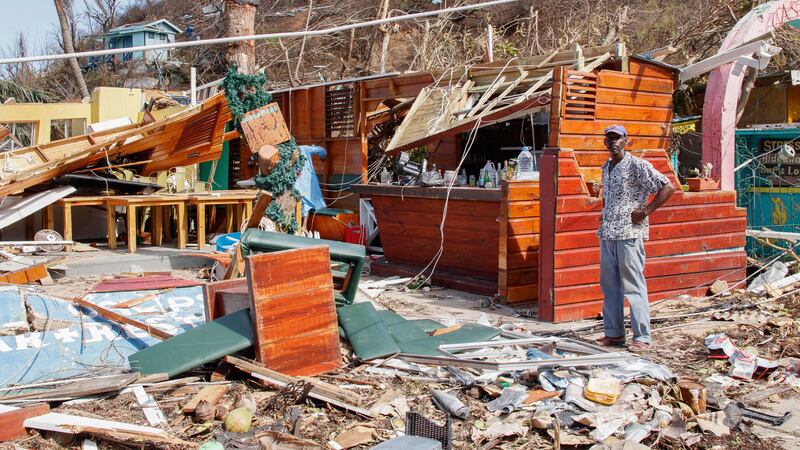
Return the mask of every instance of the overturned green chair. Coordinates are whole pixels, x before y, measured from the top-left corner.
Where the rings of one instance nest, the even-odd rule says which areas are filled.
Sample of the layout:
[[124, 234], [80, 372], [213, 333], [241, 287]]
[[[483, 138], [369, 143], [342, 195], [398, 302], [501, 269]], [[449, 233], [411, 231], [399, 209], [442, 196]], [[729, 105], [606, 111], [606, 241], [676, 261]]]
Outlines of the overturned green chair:
[[330, 254], [330, 258], [334, 266], [332, 270], [334, 281], [336, 306], [353, 304], [360, 279], [366, 255], [365, 246], [336, 241], [304, 237], [264, 231], [256, 229], [247, 229], [241, 236], [241, 252], [244, 257], [256, 254], [295, 249], [321, 245], [328, 245]]

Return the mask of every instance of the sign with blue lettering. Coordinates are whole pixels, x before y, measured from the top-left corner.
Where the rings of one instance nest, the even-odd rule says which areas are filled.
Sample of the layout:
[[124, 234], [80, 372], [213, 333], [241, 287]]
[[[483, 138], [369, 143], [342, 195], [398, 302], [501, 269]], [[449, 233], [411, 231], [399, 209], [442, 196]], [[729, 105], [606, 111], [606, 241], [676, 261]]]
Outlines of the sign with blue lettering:
[[[70, 302], [34, 292], [25, 287], [7, 286], [0, 289], [0, 330], [0, 386], [26, 384], [92, 374], [116, 373], [129, 368], [127, 357], [135, 352], [161, 341], [143, 330], [104, 319], [89, 309], [81, 308]], [[154, 291], [139, 291], [91, 294], [84, 297], [88, 301], [123, 315], [151, 325], [171, 334], [178, 334], [205, 323], [202, 286], [173, 289], [133, 308], [111, 308], [115, 304], [147, 295]]]

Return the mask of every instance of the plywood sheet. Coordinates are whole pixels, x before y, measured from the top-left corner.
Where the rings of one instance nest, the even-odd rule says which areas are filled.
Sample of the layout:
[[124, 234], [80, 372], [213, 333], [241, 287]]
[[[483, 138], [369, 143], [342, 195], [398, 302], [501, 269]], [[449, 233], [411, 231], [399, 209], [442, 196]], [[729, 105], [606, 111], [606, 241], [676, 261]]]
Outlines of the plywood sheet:
[[249, 112], [244, 115], [241, 121], [241, 126], [248, 144], [250, 148], [256, 150], [265, 145], [270, 145], [274, 146], [289, 140], [291, 136], [288, 129], [278, 104], [273, 102], [255, 110]]
[[271, 369], [293, 376], [311, 376], [339, 368], [341, 363], [337, 317], [335, 310], [329, 251], [327, 245], [255, 255], [247, 258], [245, 264], [251, 299], [251, 311], [257, 360]]

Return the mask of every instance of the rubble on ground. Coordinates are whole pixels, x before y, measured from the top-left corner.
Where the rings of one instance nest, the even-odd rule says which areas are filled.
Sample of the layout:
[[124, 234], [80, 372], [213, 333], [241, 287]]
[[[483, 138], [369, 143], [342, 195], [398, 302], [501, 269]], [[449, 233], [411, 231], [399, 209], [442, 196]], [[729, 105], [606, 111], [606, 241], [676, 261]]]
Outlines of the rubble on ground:
[[[24, 432], [11, 442], [22, 448], [57, 448], [96, 444], [101, 448], [118, 445], [160, 448], [498, 448], [519, 449], [563, 447], [603, 449], [670, 448], [777, 448], [793, 438], [785, 423], [793, 417], [770, 407], [785, 398], [793, 398], [800, 387], [800, 368], [794, 343], [800, 339], [794, 313], [800, 298], [792, 288], [779, 297], [766, 298], [741, 290], [690, 301], [674, 300], [654, 307], [654, 344], [639, 355], [628, 354], [625, 348], [596, 348], [597, 324], [589, 321], [571, 333], [530, 332], [531, 322], [489, 302], [471, 302], [474, 322], [455, 322], [449, 317], [407, 318], [384, 308], [384, 300], [404, 312], [403, 300], [426, 294], [406, 288], [404, 279], [361, 279], [354, 305], [377, 316], [371, 326], [384, 329], [402, 352], [361, 358], [349, 341], [351, 323], [343, 331], [340, 368], [309, 376], [283, 375], [256, 361], [251, 347], [172, 376], [131, 372], [127, 359], [136, 349], [125, 350], [125, 344], [138, 339], [142, 348], [176, 338], [160, 339], [137, 327], [106, 318], [87, 308], [33, 286], [8, 286], [1, 294], [20, 299], [37, 320], [20, 329], [4, 328], [4, 344], [40, 342], [24, 376], [15, 373], [24, 360], [4, 370], [0, 415], [23, 414], [10, 408], [27, 409], [38, 403], [50, 404], [50, 413], [15, 420]], [[191, 285], [193, 275], [185, 270], [177, 276], [157, 275], [154, 290], [89, 293], [82, 298], [132, 319], [148, 323], [177, 337], [204, 324], [200, 287], [165, 288], [164, 284]], [[48, 364], [48, 340], [37, 335], [76, 335], [81, 357], [74, 360], [81, 369], [60, 373]], [[75, 280], [85, 290], [124, 286], [124, 279]], [[106, 370], [86, 359], [96, 343], [105, 344], [105, 351], [97, 352]], [[751, 372], [736, 370], [735, 362], [742, 358], [759, 361]], [[772, 438], [761, 438], [754, 430], [767, 427]], [[114, 330], [104, 342], [98, 326]], [[69, 350], [63, 339], [49, 346]], [[43, 380], [74, 378], [69, 384]], [[77, 324], [70, 319], [69, 310], [80, 315]], [[41, 327], [41, 310], [50, 313]], [[423, 354], [434, 345], [439, 354]]]

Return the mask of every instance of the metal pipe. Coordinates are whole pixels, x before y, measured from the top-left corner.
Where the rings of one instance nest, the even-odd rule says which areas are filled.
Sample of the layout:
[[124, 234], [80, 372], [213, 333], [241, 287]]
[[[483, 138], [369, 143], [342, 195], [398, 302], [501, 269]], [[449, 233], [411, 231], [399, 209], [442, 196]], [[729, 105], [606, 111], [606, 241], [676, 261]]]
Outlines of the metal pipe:
[[178, 42], [154, 45], [92, 51], [75, 53], [31, 56], [23, 57], [0, 59], [0, 64], [11, 64], [40, 61], [55, 60], [83, 57], [101, 56], [142, 51], [147, 51], [163, 49], [193, 47], [197, 46], [223, 44], [244, 41], [302, 37], [323, 35], [337, 32], [414, 19], [482, 8], [514, 2], [518, 0], [494, 0], [482, 3], [449, 8], [438, 10], [385, 18], [324, 29], [295, 32], [285, 32], [209, 39], [203, 40]]

